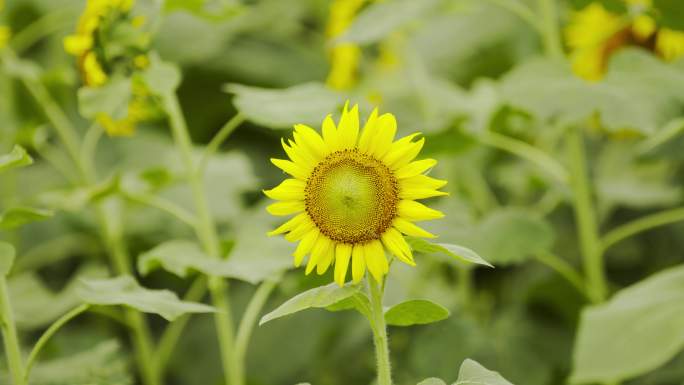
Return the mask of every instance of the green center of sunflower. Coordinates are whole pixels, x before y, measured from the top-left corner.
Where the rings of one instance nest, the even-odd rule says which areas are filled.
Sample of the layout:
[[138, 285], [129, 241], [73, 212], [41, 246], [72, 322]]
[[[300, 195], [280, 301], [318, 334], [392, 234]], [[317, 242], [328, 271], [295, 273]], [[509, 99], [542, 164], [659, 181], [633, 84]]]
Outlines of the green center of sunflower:
[[308, 179], [305, 190], [305, 206], [308, 214], [320, 231], [331, 239], [340, 243], [355, 244], [377, 239], [391, 226], [392, 221], [395, 217], [398, 199], [398, 185], [395, 177], [386, 165], [371, 156], [361, 153], [354, 149], [338, 151], [329, 155], [317, 165]]

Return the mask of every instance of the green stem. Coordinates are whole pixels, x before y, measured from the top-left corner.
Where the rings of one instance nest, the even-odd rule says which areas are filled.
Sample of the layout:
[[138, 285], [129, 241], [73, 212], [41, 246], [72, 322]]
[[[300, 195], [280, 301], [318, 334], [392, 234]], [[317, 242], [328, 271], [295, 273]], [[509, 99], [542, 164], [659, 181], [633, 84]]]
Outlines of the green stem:
[[573, 203], [576, 219], [576, 224], [586, 277], [587, 291], [588, 297], [595, 303], [603, 302], [607, 294], [607, 289], [602, 250], [590, 186], [590, 181], [587, 171], [585, 148], [583, 135], [581, 129], [574, 127], [569, 130], [568, 137], [568, 153], [570, 158], [571, 184], [573, 192]]
[[[60, 107], [54, 100], [41, 82], [33, 76], [21, 71], [18, 75], [26, 87], [42, 108], [47, 118], [52, 124], [60, 139], [64, 144], [68, 153], [82, 178], [85, 185], [91, 185], [96, 179], [92, 169], [86, 166], [85, 162], [81, 157], [81, 144], [76, 130]], [[160, 385], [160, 376], [155, 371], [151, 361], [152, 341], [148, 328], [141, 314], [131, 309], [126, 309], [126, 318], [133, 331], [133, 341], [142, 378], [145, 385]], [[118, 224], [114, 223], [119, 217], [118, 211], [107, 211], [103, 204], [99, 203], [95, 205], [98, 217], [99, 225], [115, 269], [121, 274], [126, 274], [131, 272], [126, 251], [123, 242]], [[4, 49], [3, 54], [3, 60], [15, 68], [21, 67], [22, 63], [10, 49]]]
[[537, 260], [552, 269], [564, 278], [579, 291], [582, 295], [586, 295], [586, 286], [583, 277], [568, 263], [557, 255], [547, 252], [541, 252], [536, 255]]
[[547, 55], [553, 58], [563, 58], [563, 53], [560, 34], [558, 24], [558, 20], [555, 0], [538, 0], [538, 8], [541, 19], [541, 26], [544, 44]]
[[82, 304], [68, 312], [61, 317], [52, 324], [41, 336], [34, 346], [28, 357], [25, 372], [25, 382], [28, 383], [31, 369], [43, 347], [56, 332], [63, 326], [71, 320], [89, 309], [89, 304]]
[[23, 52], [42, 39], [59, 32], [65, 28], [69, 28], [72, 24], [75, 17], [79, 11], [74, 7], [71, 8], [62, 9], [49, 12], [29, 25], [24, 28], [13, 36], [11, 42], [12, 48], [19, 53]]
[[[195, 231], [205, 250], [209, 255], [215, 258], [221, 258], [220, 247], [216, 230], [206, 197], [203, 178], [196, 167], [193, 157], [193, 149], [185, 120], [175, 93], [170, 93], [161, 96], [168, 115], [173, 136], [177, 146], [181, 153], [182, 160], [185, 164], [197, 214], [197, 220]], [[217, 309], [215, 320], [222, 358], [224, 373], [227, 383], [233, 385], [240, 385], [244, 384], [244, 379], [239, 377], [241, 370], [235, 356], [232, 313], [227, 294], [228, 286], [226, 281], [219, 277], [209, 277], [209, 287], [213, 304]]]
[[603, 237], [602, 244], [602, 249], [605, 250], [611, 246], [631, 236], [654, 228], [682, 221], [684, 221], [684, 208], [676, 208], [667, 210], [646, 216], [627, 223], [616, 228], [610, 231]]
[[13, 385], [23, 385], [27, 383], [23, 380], [25, 371], [22, 358], [21, 350], [15, 324], [7, 287], [7, 283], [5, 277], [0, 274], [0, 319], [6, 356], [10, 373], [13, 380]]
[[[175, 347], [181, 336], [183, 330], [189, 321], [191, 314], [187, 314], [180, 317], [176, 320], [168, 325], [159, 340], [155, 356], [158, 370], [163, 373], [171, 357]], [[185, 301], [195, 302], [200, 301], [206, 292], [207, 286], [206, 278], [200, 275], [192, 284], [184, 296]]]
[[531, 145], [520, 140], [516, 139], [494, 132], [489, 131], [478, 137], [483, 143], [515, 155], [523, 159], [530, 161], [562, 183], [567, 183], [569, 179], [568, 172], [564, 167], [551, 156], [545, 152]]
[[534, 29], [539, 33], [542, 34], [543, 32], [542, 26], [540, 24], [537, 17], [531, 9], [526, 5], [516, 0], [488, 0], [492, 3], [500, 7], [509, 11], [517, 16], [530, 25]]
[[369, 294], [371, 304], [372, 326], [374, 340], [377, 368], [377, 385], [392, 385], [390, 357], [388, 344], [387, 329], [384, 316], [383, 299], [383, 294], [384, 288], [374, 280], [376, 279], [368, 276]]
[[262, 309], [271, 293], [276, 286], [276, 282], [272, 281], [266, 281], [261, 284], [252, 297], [242, 317], [237, 333], [235, 347], [235, 354], [238, 364], [237, 368], [241, 370], [238, 377], [245, 379], [244, 369], [245, 367], [245, 359], [249, 341]]
[[193, 228], [196, 226], [196, 221], [193, 215], [183, 208], [168, 200], [154, 195], [143, 193], [131, 193], [123, 190], [124, 197], [130, 201], [156, 208], [169, 214]]
[[229, 120], [217, 133], [208, 144], [205, 149], [199, 164], [199, 169], [196, 171], [201, 174], [205, 169], [211, 157], [237, 128], [246, 120], [246, 117], [240, 113], [238, 113]]

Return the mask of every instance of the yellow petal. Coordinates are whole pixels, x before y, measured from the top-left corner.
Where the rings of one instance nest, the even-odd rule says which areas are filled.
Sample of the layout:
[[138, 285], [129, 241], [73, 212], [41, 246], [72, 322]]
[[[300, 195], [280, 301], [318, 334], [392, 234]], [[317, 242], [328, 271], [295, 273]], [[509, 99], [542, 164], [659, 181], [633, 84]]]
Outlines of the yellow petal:
[[364, 257], [364, 248], [362, 244], [358, 244], [353, 246], [352, 255], [352, 277], [354, 283], [358, 283], [363, 279], [365, 272], [366, 265]]
[[319, 235], [319, 231], [317, 229], [313, 229], [302, 238], [293, 254], [294, 258], [294, 266], [299, 267], [303, 261], [304, 257], [312, 250], [313, 246]]
[[380, 283], [384, 275], [388, 270], [388, 264], [381, 241], [373, 240], [364, 245], [364, 254], [367, 267], [372, 276]]
[[284, 149], [290, 160], [299, 166], [308, 173], [312, 172], [314, 165], [318, 162], [307, 152], [301, 150], [301, 147], [296, 145], [296, 143], [292, 143], [288, 146], [281, 137], [281, 143]]
[[316, 271], [318, 275], [324, 274], [328, 269], [332, 263], [335, 258], [335, 245], [333, 241], [328, 251], [323, 255], [321, 257], [318, 261]]
[[384, 233], [381, 237], [383, 245], [394, 255], [399, 259], [404, 262], [412, 266], [415, 266], [412, 253], [410, 248], [399, 231], [393, 228], [391, 228]]
[[415, 176], [420, 175], [435, 166], [438, 162], [434, 159], [422, 159], [424, 160], [416, 161], [412, 162], [405, 166], [399, 169], [395, 173], [395, 177], [399, 179], [409, 178]]
[[274, 188], [270, 190], [263, 190], [264, 194], [268, 197], [275, 200], [303, 200], [304, 196], [304, 190], [306, 185], [304, 181], [299, 180], [295, 179], [285, 179], [281, 184]]
[[363, 128], [359, 141], [358, 148], [363, 152], [369, 153], [372, 148], [373, 140], [376, 134], [376, 125], [378, 118], [378, 112], [376, 107], [372, 112]]
[[331, 115], [327, 115], [322, 124], [323, 139], [328, 150], [332, 152], [336, 151], [340, 148], [340, 144], [339, 140], [338, 131], [333, 120]]
[[352, 245], [339, 243], [336, 245], [335, 256], [335, 263], [334, 278], [336, 282], [339, 286], [343, 286], [345, 282], [348, 268], [351, 257], [352, 249]]
[[292, 230], [284, 236], [286, 240], [291, 242], [295, 242], [303, 238], [308, 233], [316, 228], [312, 221], [308, 218], [308, 214], [305, 219]]
[[392, 144], [388, 153], [383, 157], [383, 161], [391, 170], [396, 170], [410, 163], [420, 152], [426, 139], [422, 138], [415, 142], [411, 140], [420, 134], [416, 133], [403, 138], [397, 141]]
[[430, 233], [411, 222], [407, 220], [400, 218], [395, 218], [393, 222], [392, 226], [402, 233], [411, 236], [427, 238], [436, 238], [436, 236]]
[[441, 218], [445, 215], [439, 211], [430, 208], [418, 202], [413, 201], [409, 200], [400, 200], [397, 207], [397, 212], [399, 216], [405, 219], [412, 221], [418, 221], [436, 219]]
[[379, 159], [383, 159], [381, 158], [390, 151], [392, 143], [396, 134], [397, 124], [395, 116], [391, 114], [384, 114], [378, 118], [376, 125], [377, 132], [373, 144], [372, 155]]
[[345, 109], [340, 120], [338, 130], [340, 142], [340, 149], [351, 149], [355, 147], [358, 138], [359, 130], [359, 120], [358, 105], [354, 105], [350, 111], [347, 111], [345, 104]]
[[296, 132], [301, 135], [301, 139], [303, 143], [299, 143], [296, 139], [297, 143], [305, 146], [308, 148], [320, 158], [324, 158], [328, 155], [329, 151], [324, 141], [321, 137], [316, 131], [309, 127], [302, 124], [298, 124], [294, 126]]
[[413, 200], [420, 199], [424, 199], [432, 197], [443, 196], [449, 195], [449, 193], [427, 188], [413, 187], [407, 187], [403, 186], [400, 188], [399, 197], [401, 199]]
[[426, 175], [421, 174], [401, 180], [400, 185], [407, 188], [412, 187], [419, 187], [433, 189], [438, 189], [447, 185], [447, 181], [433, 178]]
[[309, 220], [307, 213], [301, 213], [289, 220], [274, 230], [267, 233], [271, 236], [282, 234], [292, 230], [296, 228], [300, 225], [305, 221]]
[[302, 143], [305, 143], [302, 135], [296, 132], [293, 132], [293, 137], [294, 141], [292, 140], [288, 140], [290, 146], [302, 155], [308, 161], [310, 160], [312, 164], [318, 163], [322, 158], [314, 151]]
[[277, 202], [270, 205], [266, 208], [269, 213], [276, 216], [284, 216], [294, 214], [305, 210], [304, 201], [283, 201], [281, 202]]
[[317, 265], [320, 260], [328, 253], [332, 245], [332, 241], [324, 235], [320, 234], [317, 238], [315, 243], [311, 251], [311, 255], [306, 267], [305, 273], [306, 275], [310, 274]]
[[298, 165], [291, 161], [281, 159], [271, 158], [271, 162], [276, 166], [282, 170], [296, 178], [304, 181], [308, 178], [309, 174], [306, 169]]

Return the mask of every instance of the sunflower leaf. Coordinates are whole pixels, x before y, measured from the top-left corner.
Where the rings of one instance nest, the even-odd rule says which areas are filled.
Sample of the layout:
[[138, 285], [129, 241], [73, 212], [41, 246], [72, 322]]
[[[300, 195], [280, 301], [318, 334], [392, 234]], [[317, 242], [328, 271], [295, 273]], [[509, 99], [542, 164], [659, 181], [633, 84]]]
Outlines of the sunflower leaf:
[[23, 147], [15, 145], [10, 153], [0, 156], [0, 172], [6, 171], [15, 168], [26, 166], [32, 164], [33, 160]]
[[13, 246], [9, 243], [0, 241], [0, 277], [8, 275], [12, 267], [15, 257], [15, 250]]
[[440, 253], [456, 258], [462, 261], [486, 266], [490, 267], [494, 267], [474, 251], [462, 246], [452, 244], [436, 243], [432, 243], [421, 238], [415, 237], [406, 237], [406, 240], [414, 251], [427, 254]]
[[426, 324], [437, 322], [448, 318], [450, 314], [449, 310], [442, 306], [431, 301], [423, 299], [405, 301], [393, 306], [385, 311], [385, 319], [388, 325], [399, 326], [408, 326]]
[[607, 303], [586, 308], [582, 313], [574, 353], [574, 367], [571, 377], [571, 383], [617, 382], [646, 373], [666, 363], [684, 348], [684, 330], [680, 327], [684, 322], [684, 265], [665, 270], [620, 291]]
[[262, 325], [275, 319], [311, 308], [325, 308], [344, 300], [352, 296], [360, 291], [361, 286], [350, 284], [340, 287], [335, 283], [315, 288], [304, 292], [290, 299], [271, 312], [262, 317], [259, 324]]
[[224, 91], [235, 94], [233, 102], [237, 109], [250, 120], [263, 126], [278, 129], [289, 128], [298, 123], [313, 125], [318, 125], [324, 116], [335, 109], [342, 101], [342, 96], [338, 94], [319, 83], [307, 83], [284, 89], [268, 89], [235, 84], [228, 84], [224, 86]]
[[0, 229], [13, 229], [32, 222], [44, 220], [53, 216], [53, 212], [49, 210], [40, 209], [28, 207], [12, 207], [4, 211], [0, 216]]
[[77, 292], [79, 296], [84, 302], [95, 305], [122, 305], [131, 307], [143, 312], [157, 314], [169, 321], [173, 321], [180, 316], [187, 313], [207, 313], [214, 312], [215, 308], [204, 304], [179, 300], [176, 294], [167, 290], [154, 290], [143, 288], [131, 276], [123, 275], [114, 278], [104, 279], [81, 279]]
[[79, 111], [81, 115], [87, 118], [93, 118], [102, 113], [114, 119], [122, 119], [128, 114], [128, 107], [131, 97], [131, 79], [119, 77], [111, 80], [105, 85], [98, 87], [84, 87], [78, 90], [78, 99]]
[[417, 384], [418, 385], [446, 385], [446, 383], [442, 380], [438, 378], [432, 377], [424, 380]]
[[474, 360], [466, 359], [461, 365], [457, 382], [452, 385], [514, 385], [508, 381], [497, 372], [489, 370]]

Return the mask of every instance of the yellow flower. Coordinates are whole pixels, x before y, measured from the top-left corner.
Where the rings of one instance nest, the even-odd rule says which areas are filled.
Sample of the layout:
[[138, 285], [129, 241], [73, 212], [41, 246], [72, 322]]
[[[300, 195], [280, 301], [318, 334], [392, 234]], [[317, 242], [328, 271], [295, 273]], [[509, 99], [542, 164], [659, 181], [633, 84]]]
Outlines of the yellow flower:
[[[353, 86], [356, 80], [361, 50], [357, 45], [348, 43], [334, 45], [330, 53], [331, 68], [327, 80], [327, 84], [334, 89], [347, 89]], [[329, 39], [333, 39], [343, 34], [353, 21], [357, 12], [366, 0], [334, 0], [331, 6], [329, 20], [327, 27], [326, 34]]]
[[337, 126], [329, 114], [322, 123], [322, 137], [313, 129], [304, 125], [295, 125], [293, 140], [281, 141], [290, 160], [272, 159], [272, 163], [292, 176], [273, 189], [264, 192], [268, 197], [278, 201], [267, 207], [268, 212], [277, 216], [296, 215], [268, 235], [285, 234], [287, 240], [299, 243], [294, 252], [294, 264], [299, 267], [307, 256], [306, 275], [315, 270], [322, 275], [334, 264], [334, 281], [343, 286], [350, 264], [353, 281], [358, 283], [364, 276], [367, 269], [378, 282], [388, 273], [389, 266], [385, 249], [406, 264], [415, 265], [413, 254], [404, 236], [435, 237], [413, 222], [442, 218], [443, 214], [420, 203], [415, 200], [448, 194], [438, 190], [447, 183], [424, 174], [437, 164], [433, 159], [414, 160], [422, 148], [425, 139], [415, 140], [418, 134], [413, 134], [394, 141], [397, 127], [396, 118], [391, 114], [378, 115], [377, 108], [372, 112], [361, 133], [359, 129], [358, 105], [349, 110], [346, 105]]
[[0, 25], [0, 49], [4, 48], [6, 46], [10, 39], [11, 35], [11, 31], [9, 27]]
[[108, 77], [100, 65], [94, 52], [90, 51], [84, 56], [82, 65], [86, 84], [95, 87], [100, 86], [106, 83]]
[[620, 17], [609, 12], [599, 3], [593, 3], [573, 14], [570, 22], [564, 31], [567, 44], [571, 51], [571, 57], [573, 72], [579, 76], [588, 80], [599, 80], [603, 74], [609, 49], [608, 43], [624, 27]]
[[672, 61], [684, 55], [684, 32], [665, 28], [659, 30], [656, 40], [656, 52], [666, 60], [668, 61]]

